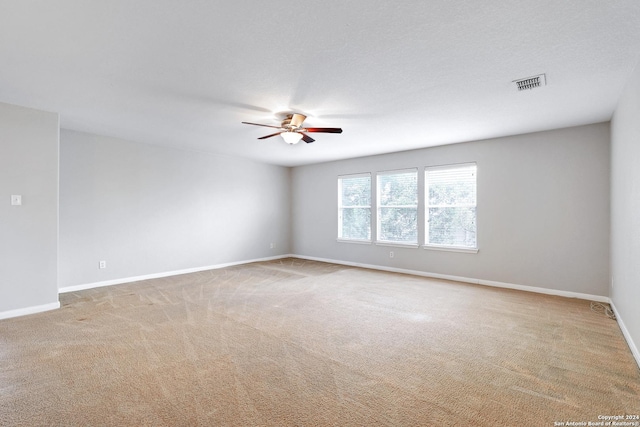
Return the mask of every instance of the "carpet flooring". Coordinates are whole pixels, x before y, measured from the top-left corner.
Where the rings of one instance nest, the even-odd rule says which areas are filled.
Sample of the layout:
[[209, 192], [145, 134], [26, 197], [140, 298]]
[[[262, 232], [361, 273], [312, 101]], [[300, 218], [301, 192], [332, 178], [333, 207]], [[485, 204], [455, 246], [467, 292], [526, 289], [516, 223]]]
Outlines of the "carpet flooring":
[[0, 321], [0, 426], [473, 426], [553, 426], [561, 423], [599, 421], [600, 416], [640, 413], [640, 372], [616, 322], [591, 310], [588, 301], [513, 291], [290, 258], [63, 294], [59, 310]]

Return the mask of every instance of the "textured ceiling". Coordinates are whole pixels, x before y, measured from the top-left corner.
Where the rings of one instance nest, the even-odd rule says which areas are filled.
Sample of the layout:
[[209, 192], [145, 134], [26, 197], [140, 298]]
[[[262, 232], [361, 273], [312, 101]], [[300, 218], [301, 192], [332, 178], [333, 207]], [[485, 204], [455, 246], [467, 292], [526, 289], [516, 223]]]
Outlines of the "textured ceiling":
[[[270, 1], [86, 0], [0, 0], [0, 101], [61, 113], [61, 127], [143, 142], [246, 157], [265, 162], [289, 166], [565, 127], [609, 120], [622, 89], [640, 56], [640, 2], [633, 0], [448, 1], [443, 0], [394, 2], [377, 0]], [[271, 129], [240, 124], [247, 121], [277, 125], [276, 113], [296, 110], [309, 116], [304, 125], [343, 127], [343, 135], [314, 134], [314, 144], [287, 145], [278, 137], [257, 141], [257, 137], [271, 133]], [[546, 72], [548, 86], [518, 93], [512, 80]]]

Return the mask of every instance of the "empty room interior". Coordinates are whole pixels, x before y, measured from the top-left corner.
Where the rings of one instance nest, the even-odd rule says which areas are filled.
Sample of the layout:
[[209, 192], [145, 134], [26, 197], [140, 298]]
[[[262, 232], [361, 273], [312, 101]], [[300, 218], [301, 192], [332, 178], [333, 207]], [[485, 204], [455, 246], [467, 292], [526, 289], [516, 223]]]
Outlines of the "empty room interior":
[[446, 425], [497, 426], [640, 425], [640, 3], [635, 0], [540, 2], [354, 1], [274, 2], [0, 0], [0, 425], [60, 425], [417, 426]]

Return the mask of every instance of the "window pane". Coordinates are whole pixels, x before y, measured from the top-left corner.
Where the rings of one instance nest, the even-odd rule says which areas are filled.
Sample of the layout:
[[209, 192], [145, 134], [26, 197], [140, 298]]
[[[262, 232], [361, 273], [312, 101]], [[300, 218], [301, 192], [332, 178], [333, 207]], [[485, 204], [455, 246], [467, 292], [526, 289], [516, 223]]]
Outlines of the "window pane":
[[428, 202], [429, 206], [439, 205], [441, 206], [476, 205], [476, 165], [461, 168], [428, 170], [427, 173], [428, 197]]
[[379, 210], [379, 232], [378, 239], [384, 241], [407, 242], [405, 243], [417, 242], [417, 208], [404, 208], [382, 207]]
[[378, 175], [377, 187], [378, 201], [378, 233], [377, 240], [382, 241], [408, 243], [417, 243], [417, 205], [418, 201], [417, 186], [417, 170], [406, 170], [393, 173], [383, 173]]
[[348, 209], [342, 209], [341, 212], [342, 226], [340, 238], [349, 239], [369, 240], [371, 237], [371, 230], [370, 226], [371, 218], [371, 212], [370, 208], [350, 208]]
[[380, 206], [390, 206], [417, 205], [417, 172], [405, 172], [403, 173], [378, 175], [378, 193], [380, 197], [378, 202]]
[[476, 229], [476, 176], [477, 166], [473, 164], [427, 169], [425, 173], [425, 181], [427, 198], [426, 203], [426, 244], [472, 248], [477, 248]]
[[428, 229], [429, 243], [438, 245], [472, 247], [476, 247], [476, 207], [445, 207], [443, 208], [429, 208], [428, 213], [429, 218], [428, 225]]
[[371, 240], [371, 175], [354, 175], [352, 176], [342, 176], [338, 178], [338, 187], [339, 191], [338, 198], [338, 238], [342, 239], [365, 240]]
[[347, 178], [341, 178], [342, 187], [341, 202], [341, 206], [371, 206], [371, 180], [370, 176], [361, 176], [363, 177]]

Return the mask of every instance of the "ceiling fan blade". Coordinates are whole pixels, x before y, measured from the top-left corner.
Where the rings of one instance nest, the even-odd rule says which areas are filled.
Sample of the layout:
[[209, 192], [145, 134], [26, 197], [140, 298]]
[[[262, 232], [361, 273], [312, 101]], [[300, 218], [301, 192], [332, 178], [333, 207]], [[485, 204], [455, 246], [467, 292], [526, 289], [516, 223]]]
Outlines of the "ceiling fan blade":
[[260, 139], [264, 139], [269, 138], [274, 136], [279, 135], [285, 131], [280, 131], [282, 132], [277, 132], [272, 134], [257, 138]]
[[282, 128], [280, 126], [276, 126], [261, 124], [254, 123], [248, 122], [243, 122], [241, 123], [245, 124], [260, 126], [273, 128], [280, 129]]
[[334, 133], [342, 133], [342, 129], [340, 128], [304, 128], [306, 129], [301, 129], [301, 131], [310, 132]]
[[293, 127], [299, 128], [302, 124], [303, 122], [306, 118], [306, 116], [302, 114], [294, 113], [292, 116], [290, 123]]
[[307, 143], [311, 143], [315, 141], [314, 139], [302, 132], [298, 132], [302, 135], [302, 140], [306, 142]]

